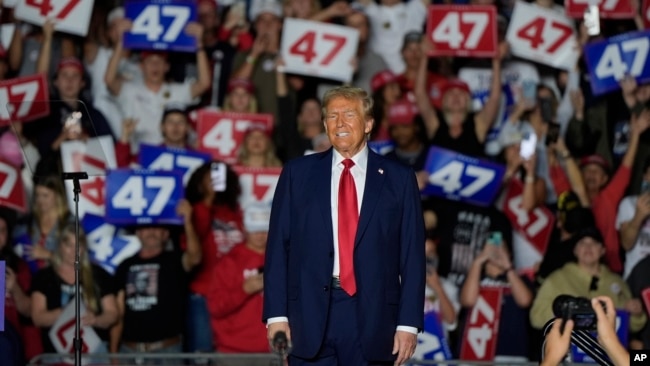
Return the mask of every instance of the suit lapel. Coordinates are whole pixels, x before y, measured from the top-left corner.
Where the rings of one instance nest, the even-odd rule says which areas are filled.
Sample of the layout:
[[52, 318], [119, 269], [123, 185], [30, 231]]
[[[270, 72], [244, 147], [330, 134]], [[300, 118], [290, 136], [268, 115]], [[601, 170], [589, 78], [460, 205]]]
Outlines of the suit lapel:
[[380, 199], [380, 192], [385, 178], [380, 159], [377, 154], [370, 150], [369, 149], [365, 186], [357, 231], [355, 241], [355, 247], [358, 245], [366, 229], [378, 202]]
[[312, 166], [308, 188], [309, 190], [311, 186], [315, 195], [316, 203], [320, 208], [325, 229], [330, 243], [333, 243], [333, 236], [331, 204], [331, 181], [332, 161], [333, 157], [332, 148], [327, 153], [322, 155], [320, 159]]

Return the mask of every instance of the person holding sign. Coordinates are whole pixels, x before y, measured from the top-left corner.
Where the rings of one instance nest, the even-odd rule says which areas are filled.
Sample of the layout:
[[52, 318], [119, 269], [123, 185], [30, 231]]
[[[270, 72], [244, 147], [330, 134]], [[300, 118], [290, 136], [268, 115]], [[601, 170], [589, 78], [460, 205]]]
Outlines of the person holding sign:
[[420, 67], [414, 90], [418, 107], [425, 122], [428, 137], [434, 145], [444, 148], [454, 150], [469, 156], [480, 157], [485, 155], [484, 147], [488, 131], [494, 123], [499, 109], [502, 90], [501, 79], [501, 61], [507, 52], [507, 43], [501, 43], [496, 57], [492, 59], [492, 79], [489, 97], [482, 110], [476, 113], [471, 113], [471, 97], [468, 85], [459, 79], [450, 79], [441, 87], [442, 103], [441, 110], [436, 110], [432, 105], [426, 89], [428, 58], [430, 41], [424, 40]]
[[424, 224], [416, 178], [410, 168], [375, 153], [367, 147], [367, 136], [374, 124], [371, 114], [373, 101], [363, 89], [344, 86], [328, 90], [323, 99], [324, 124], [333, 149], [295, 159], [284, 165], [274, 196], [264, 271], [264, 320], [268, 325], [268, 339], [285, 336], [292, 345], [288, 365], [403, 365], [413, 354], [417, 341], [417, 332], [423, 328], [423, 315], [425, 276]]
[[197, 46], [196, 57], [197, 61], [198, 77], [197, 81], [182, 83], [172, 83], [166, 82], [166, 75], [170, 67], [166, 53], [154, 51], [142, 51], [140, 65], [144, 79], [140, 82], [124, 80], [118, 75], [118, 69], [122, 59], [123, 43], [123, 34], [132, 28], [132, 23], [125, 19], [119, 25], [118, 32], [120, 36], [108, 65], [104, 78], [109, 91], [116, 97], [124, 117], [137, 121], [136, 132], [132, 141], [132, 151], [140, 143], [158, 144], [163, 140], [157, 123], [162, 120], [163, 111], [161, 107], [171, 103], [176, 103], [185, 105], [196, 104], [199, 98], [210, 86], [211, 80], [207, 57], [202, 43], [203, 27], [195, 22], [189, 22], [185, 29], [186, 33], [196, 38]]
[[[56, 352], [49, 335], [49, 331], [62, 313], [67, 304], [74, 300], [75, 292], [75, 247], [76, 241], [74, 224], [68, 224], [63, 230], [60, 244], [52, 257], [52, 266], [41, 270], [34, 277], [32, 283], [32, 317], [34, 324], [42, 328], [42, 337], [45, 352], [49, 353]], [[96, 349], [96, 353], [106, 353], [110, 328], [116, 323], [118, 316], [118, 310], [114, 291], [113, 278], [99, 266], [91, 263], [88, 256], [86, 238], [84, 233], [80, 232], [79, 238], [81, 254], [80, 281], [82, 293], [82, 299], [87, 311], [86, 315], [81, 318], [81, 326], [92, 326], [99, 337], [104, 343]]]
[[492, 232], [481, 253], [474, 259], [460, 292], [460, 302], [463, 307], [471, 309], [476, 306], [479, 301], [482, 287], [501, 287], [509, 291], [504, 291], [500, 304], [501, 310], [496, 312], [502, 314], [499, 319], [496, 339], [490, 338], [497, 343], [494, 354], [497, 362], [500, 356], [505, 356], [510, 362], [515, 359], [526, 362], [528, 354], [528, 343], [526, 322], [527, 316], [527, 310], [533, 300], [532, 285], [526, 282], [524, 277], [520, 277], [514, 269], [508, 244], [502, 241], [501, 232]]

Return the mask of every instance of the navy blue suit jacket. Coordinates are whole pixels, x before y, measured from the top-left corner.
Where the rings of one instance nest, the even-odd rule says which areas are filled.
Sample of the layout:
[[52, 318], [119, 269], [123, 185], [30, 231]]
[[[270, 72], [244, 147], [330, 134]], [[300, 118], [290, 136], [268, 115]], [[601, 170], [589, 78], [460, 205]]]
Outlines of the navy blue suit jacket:
[[[366, 180], [355, 243], [354, 266], [357, 287], [359, 331], [363, 354], [368, 361], [390, 361], [396, 327], [402, 325], [422, 329], [425, 280], [424, 227], [419, 193], [413, 169], [369, 151]], [[288, 316], [294, 356], [311, 359], [316, 356], [324, 340], [330, 299], [330, 286], [334, 261], [331, 207], [331, 177], [333, 153], [331, 149], [325, 152], [298, 158], [289, 162], [283, 169], [274, 195], [266, 255], [264, 282], [264, 321], [271, 317]]]

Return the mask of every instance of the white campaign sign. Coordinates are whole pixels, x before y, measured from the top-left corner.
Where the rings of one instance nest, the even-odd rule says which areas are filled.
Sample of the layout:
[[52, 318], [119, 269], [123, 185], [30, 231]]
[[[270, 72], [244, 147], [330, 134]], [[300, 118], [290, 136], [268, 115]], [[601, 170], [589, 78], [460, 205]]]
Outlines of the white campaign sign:
[[518, 1], [515, 6], [507, 32], [506, 38], [514, 55], [558, 68], [570, 70], [574, 68], [579, 56], [579, 47], [575, 35], [574, 22], [565, 15], [553, 10], [542, 8], [538, 6]]
[[[75, 331], [75, 311], [74, 307], [75, 301], [71, 301], [64, 307], [63, 311], [52, 327], [49, 332], [49, 337], [57, 352], [63, 354], [69, 354], [74, 352], [73, 343]], [[95, 351], [102, 341], [92, 327], [88, 326], [82, 326], [80, 330], [82, 341], [82, 353], [91, 353]], [[86, 308], [82, 300], [80, 307], [80, 316], [83, 317], [86, 313]]]
[[92, 11], [95, 0], [24, 0], [18, 2], [15, 8], [15, 18], [40, 26], [44, 24], [48, 18], [55, 20], [55, 30], [82, 36], [87, 34]]
[[[100, 137], [90, 139], [85, 142], [77, 141], [72, 141], [64, 142], [61, 146], [61, 153], [64, 172], [75, 172], [84, 171], [88, 173], [89, 179], [80, 181], [81, 187], [81, 192], [79, 202], [79, 216], [80, 220], [88, 213], [103, 216], [105, 212], [105, 181], [106, 169], [112, 169], [117, 167], [113, 141], [110, 136], [98, 136]], [[70, 210], [74, 210], [73, 184], [72, 181], [65, 181]]]
[[15, 29], [15, 24], [3, 24], [1, 25], [0, 26], [0, 44], [4, 50], [8, 50], [10, 46], [13, 36]]
[[286, 72], [311, 76], [315, 76], [347, 82], [351, 81], [354, 70], [352, 62], [356, 54], [358, 42], [358, 31], [352, 28], [320, 22], [303, 20], [291, 18], [285, 18], [283, 27], [281, 47], [281, 54], [284, 60]]

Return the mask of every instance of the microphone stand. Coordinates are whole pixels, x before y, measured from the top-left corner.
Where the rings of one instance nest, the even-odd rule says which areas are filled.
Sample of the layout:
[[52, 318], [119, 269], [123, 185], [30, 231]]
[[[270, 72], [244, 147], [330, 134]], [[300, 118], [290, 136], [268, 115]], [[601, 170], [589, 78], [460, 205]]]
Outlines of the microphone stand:
[[79, 273], [80, 271], [80, 247], [79, 236], [80, 232], [79, 223], [79, 195], [81, 191], [79, 180], [84, 179], [88, 179], [88, 174], [85, 172], [80, 172], [68, 173], [65, 172], [61, 174], [63, 180], [73, 180], [73, 190], [75, 206], [75, 260], [74, 264], [75, 280], [74, 286], [75, 288], [75, 331], [73, 344], [74, 352], [75, 366], [81, 366], [81, 354], [82, 346], [80, 312], [80, 300], [81, 302]]

